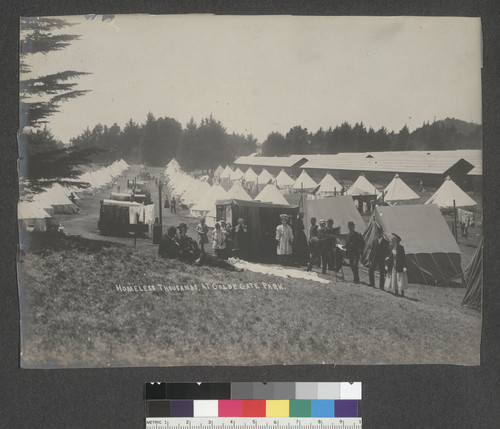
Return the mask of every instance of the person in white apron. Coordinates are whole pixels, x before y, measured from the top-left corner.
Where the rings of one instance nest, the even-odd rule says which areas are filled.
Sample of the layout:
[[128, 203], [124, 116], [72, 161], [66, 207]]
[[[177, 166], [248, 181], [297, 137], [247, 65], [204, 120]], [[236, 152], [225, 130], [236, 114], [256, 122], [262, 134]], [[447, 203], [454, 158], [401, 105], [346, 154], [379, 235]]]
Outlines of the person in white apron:
[[277, 226], [276, 231], [277, 254], [280, 263], [284, 265], [287, 264], [291, 264], [291, 256], [293, 252], [293, 248], [292, 246], [294, 237], [293, 232], [291, 227], [288, 223], [288, 216], [285, 214], [280, 215], [281, 220], [281, 224]]

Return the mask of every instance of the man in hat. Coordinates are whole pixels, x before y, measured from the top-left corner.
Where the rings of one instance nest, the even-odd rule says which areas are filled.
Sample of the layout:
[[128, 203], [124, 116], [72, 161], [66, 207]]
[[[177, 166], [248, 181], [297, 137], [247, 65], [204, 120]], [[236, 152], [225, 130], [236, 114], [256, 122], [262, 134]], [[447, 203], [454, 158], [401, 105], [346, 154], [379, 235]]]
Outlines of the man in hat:
[[321, 259], [322, 273], [326, 274], [328, 262], [328, 257], [330, 254], [335, 238], [333, 234], [327, 234], [327, 222], [322, 218], [319, 222], [320, 226], [317, 231], [317, 240], [314, 252], [312, 255], [307, 268], [307, 271], [311, 271], [314, 260]]
[[349, 234], [348, 234], [345, 247], [346, 251], [346, 256], [349, 260], [350, 267], [353, 273], [354, 283], [359, 283], [359, 262], [360, 258], [365, 246], [364, 240], [362, 236], [359, 232], [355, 231], [355, 225], [353, 221], [349, 221], [348, 224]]
[[186, 223], [180, 223], [177, 229], [179, 232], [176, 240], [179, 245], [180, 249], [179, 259], [184, 262], [190, 263], [194, 263], [199, 257], [201, 253], [195, 241], [190, 237], [187, 234], [188, 227]]
[[180, 247], [176, 239], [176, 229], [173, 225], [167, 229], [167, 233], [162, 236], [159, 246], [158, 253], [161, 256], [171, 259], [175, 259], [179, 257], [180, 253]]
[[314, 260], [312, 259], [315, 252], [315, 249], [317, 245], [318, 238], [318, 234], [319, 224], [318, 226], [316, 217], [311, 217], [310, 222], [311, 225], [309, 231], [309, 240], [308, 245], [309, 243], [310, 262], [315, 263], [316, 261], [319, 268], [320, 264], [320, 263], [318, 259]]
[[293, 232], [291, 227], [288, 223], [288, 215], [284, 214], [280, 214], [281, 224], [277, 226], [275, 239], [277, 244], [277, 252], [278, 258], [280, 263], [284, 265], [289, 265], [291, 262], [291, 257], [293, 250], [292, 246], [294, 237]]
[[174, 196], [173, 195], [170, 203], [171, 214], [172, 213], [176, 214], [176, 200]]
[[233, 254], [237, 257], [241, 259], [247, 259], [247, 239], [248, 229], [243, 218], [239, 218], [237, 224], [234, 229]]
[[375, 287], [375, 271], [379, 271], [380, 280], [379, 281], [379, 286], [382, 291], [384, 288], [386, 271], [385, 270], [385, 260], [389, 253], [389, 242], [384, 237], [382, 228], [377, 227], [376, 232], [376, 236], [371, 246], [369, 257], [369, 276], [370, 286]]

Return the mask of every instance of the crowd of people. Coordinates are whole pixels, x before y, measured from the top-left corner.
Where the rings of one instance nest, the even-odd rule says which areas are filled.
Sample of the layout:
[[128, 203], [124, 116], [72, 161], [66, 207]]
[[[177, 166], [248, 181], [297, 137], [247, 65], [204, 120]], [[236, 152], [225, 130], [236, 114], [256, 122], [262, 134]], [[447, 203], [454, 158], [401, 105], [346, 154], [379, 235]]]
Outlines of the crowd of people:
[[[302, 212], [294, 219], [288, 214], [280, 214], [280, 222], [275, 231], [276, 253], [279, 263], [288, 266], [307, 266], [307, 271], [311, 271], [315, 266], [321, 269], [324, 275], [328, 270], [338, 272], [343, 268], [345, 258], [352, 272], [354, 283], [360, 283], [359, 270], [360, 261], [366, 246], [362, 233], [356, 231], [354, 222], [348, 221], [348, 234], [341, 237], [340, 227], [334, 225], [334, 219], [316, 221], [315, 217], [310, 218], [309, 240], [306, 238]], [[196, 265], [206, 265], [239, 271], [227, 258], [234, 257], [245, 260], [247, 259], [249, 231], [244, 219], [240, 217], [235, 226], [222, 220], [216, 223], [214, 229], [210, 231], [203, 217], [195, 228], [196, 240], [187, 235], [188, 225], [182, 222], [178, 227], [169, 227], [166, 234], [161, 239], [159, 250], [161, 256]], [[405, 251], [398, 234], [392, 234], [391, 243], [385, 238], [382, 229], [377, 229], [376, 238], [371, 245], [368, 261], [368, 270], [370, 286], [375, 287], [375, 272], [379, 273], [379, 288], [393, 290], [395, 294], [404, 296], [404, 288], [407, 283]], [[208, 253], [206, 248], [211, 245], [215, 255]]]

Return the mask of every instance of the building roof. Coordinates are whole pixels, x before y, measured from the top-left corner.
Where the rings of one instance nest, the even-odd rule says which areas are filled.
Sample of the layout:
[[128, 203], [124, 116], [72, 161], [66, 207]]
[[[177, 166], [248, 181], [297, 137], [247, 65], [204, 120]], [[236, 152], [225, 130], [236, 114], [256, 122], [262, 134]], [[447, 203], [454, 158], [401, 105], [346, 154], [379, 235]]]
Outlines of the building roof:
[[293, 166], [303, 160], [306, 161], [308, 159], [306, 155], [288, 155], [290, 156], [277, 157], [247, 156], [243, 156], [234, 161], [234, 165], [246, 165], [260, 167], [272, 167], [289, 168]]
[[306, 169], [344, 170], [394, 172], [433, 174], [444, 174], [462, 158], [470, 164], [468, 175], [482, 175], [482, 150], [478, 149], [471, 150], [431, 151], [390, 151], [376, 152], [342, 153], [331, 155], [305, 155], [309, 160], [300, 167]]

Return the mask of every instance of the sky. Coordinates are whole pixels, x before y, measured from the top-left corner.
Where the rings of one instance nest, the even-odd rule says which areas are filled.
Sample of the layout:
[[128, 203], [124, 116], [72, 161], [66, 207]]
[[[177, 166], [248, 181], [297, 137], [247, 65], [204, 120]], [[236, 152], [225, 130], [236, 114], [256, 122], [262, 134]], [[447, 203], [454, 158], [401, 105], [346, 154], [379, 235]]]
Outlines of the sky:
[[32, 55], [25, 59], [32, 67], [32, 75], [44, 75], [69, 69], [92, 73], [78, 80], [78, 88], [92, 90], [84, 96], [64, 103], [60, 112], [50, 117], [48, 126], [57, 138], [67, 143], [88, 127], [92, 128], [97, 124], [122, 126], [130, 119], [143, 124], [148, 112], [177, 119], [183, 126], [193, 117], [197, 122], [211, 114], [225, 125], [229, 132], [252, 133], [261, 143], [272, 130], [285, 134], [292, 126], [301, 125], [311, 131], [338, 125], [345, 121], [352, 123], [361, 122], [376, 129], [383, 126], [396, 132], [406, 125], [412, 130], [429, 121], [452, 117], [481, 124], [481, 22], [477, 18], [238, 16], [187, 15], [116, 15], [113, 19], [93, 18], [81, 16], [64, 18], [78, 24], [64, 31], [82, 36], [63, 51]]

